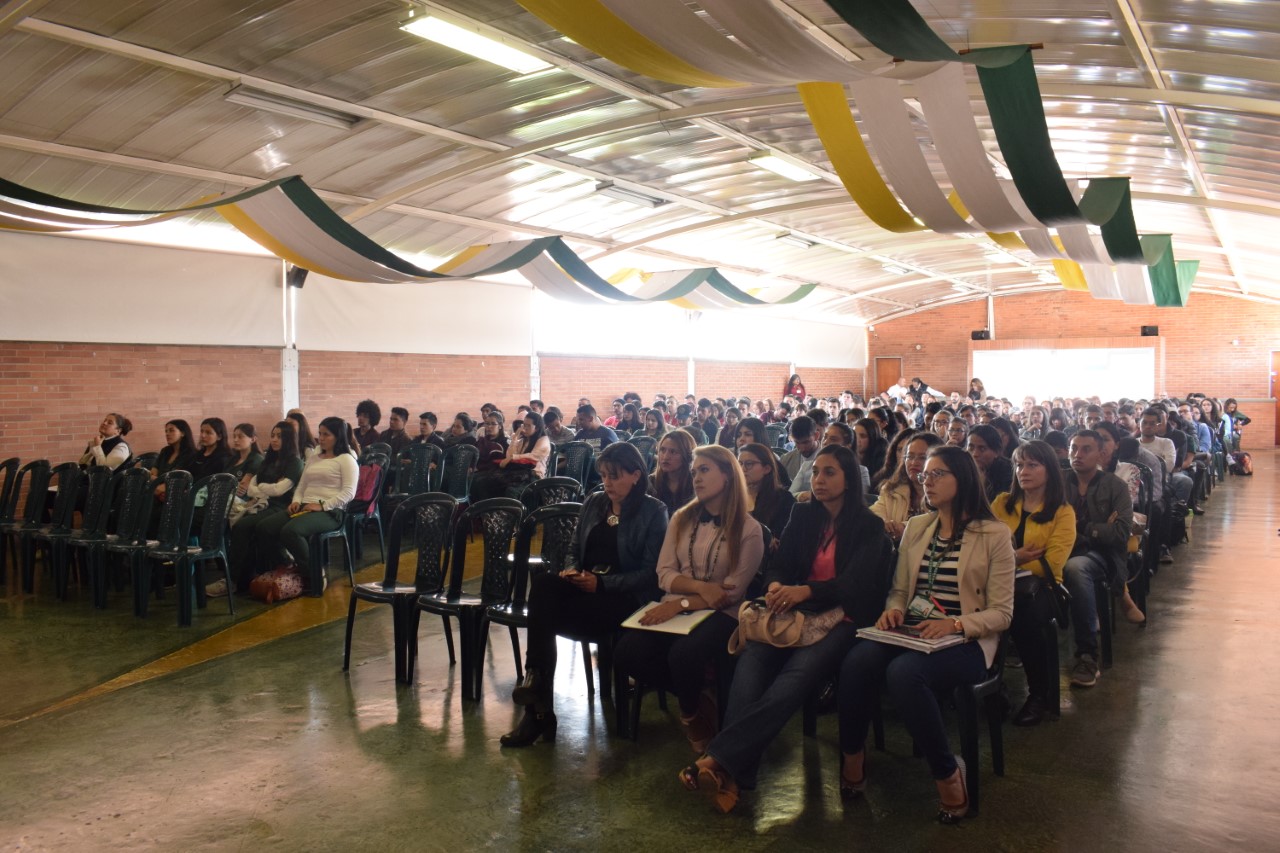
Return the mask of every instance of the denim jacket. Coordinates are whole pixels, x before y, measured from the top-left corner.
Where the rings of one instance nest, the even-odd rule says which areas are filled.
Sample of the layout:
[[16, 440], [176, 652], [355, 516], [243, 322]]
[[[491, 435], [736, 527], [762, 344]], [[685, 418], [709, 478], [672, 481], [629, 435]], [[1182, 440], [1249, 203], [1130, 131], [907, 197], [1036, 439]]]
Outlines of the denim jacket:
[[[656, 568], [661, 547], [665, 537], [668, 518], [665, 504], [647, 494], [636, 513], [622, 518], [618, 526], [618, 543], [619, 563], [610, 574], [598, 576], [599, 589], [632, 595], [638, 607], [643, 602], [657, 600], [661, 594], [657, 579]], [[609, 511], [609, 498], [601, 491], [588, 496], [582, 510], [572, 543], [572, 553], [578, 566], [582, 567], [585, 557], [586, 545], [591, 531], [597, 524], [604, 523]]]

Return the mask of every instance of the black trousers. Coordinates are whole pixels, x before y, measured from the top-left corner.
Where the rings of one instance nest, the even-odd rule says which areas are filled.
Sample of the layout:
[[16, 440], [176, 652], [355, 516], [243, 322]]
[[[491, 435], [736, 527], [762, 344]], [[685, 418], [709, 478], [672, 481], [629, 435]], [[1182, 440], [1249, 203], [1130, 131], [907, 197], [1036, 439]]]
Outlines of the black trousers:
[[722, 611], [716, 611], [687, 635], [681, 635], [642, 630], [627, 630], [615, 648], [613, 665], [619, 672], [633, 677], [640, 683], [670, 691], [677, 697], [682, 713], [687, 717], [697, 713], [700, 695], [707, 682], [708, 667], [718, 670], [728, 663], [727, 645], [729, 637], [737, 627], [737, 620]]
[[1051, 592], [1037, 576], [1017, 578], [1015, 582], [1014, 609], [1010, 630], [1010, 634], [1017, 647], [1024, 669], [1030, 696], [1046, 703], [1050, 692], [1050, 679], [1059, 677], [1057, 672], [1053, 672], [1049, 663], [1049, 621], [1054, 618], [1054, 605]]
[[557, 662], [556, 639], [557, 635], [580, 636], [612, 633], [638, 606], [633, 595], [597, 589], [594, 593], [584, 592], [555, 574], [546, 573], [535, 576], [531, 584], [527, 635], [526, 669], [541, 669], [548, 683], [552, 680]]

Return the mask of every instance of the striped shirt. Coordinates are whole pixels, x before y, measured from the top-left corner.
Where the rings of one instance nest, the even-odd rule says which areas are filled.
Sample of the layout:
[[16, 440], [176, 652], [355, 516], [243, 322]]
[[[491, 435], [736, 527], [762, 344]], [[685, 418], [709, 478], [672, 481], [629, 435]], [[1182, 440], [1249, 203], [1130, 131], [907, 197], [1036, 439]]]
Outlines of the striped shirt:
[[[961, 607], [958, 582], [958, 563], [962, 534], [958, 534], [951, 542], [932, 540], [922, 556], [916, 587], [916, 595], [931, 595], [932, 599], [952, 618], [961, 615]], [[930, 565], [936, 559], [936, 573], [931, 594], [929, 590]], [[909, 617], [908, 624], [913, 623]]]

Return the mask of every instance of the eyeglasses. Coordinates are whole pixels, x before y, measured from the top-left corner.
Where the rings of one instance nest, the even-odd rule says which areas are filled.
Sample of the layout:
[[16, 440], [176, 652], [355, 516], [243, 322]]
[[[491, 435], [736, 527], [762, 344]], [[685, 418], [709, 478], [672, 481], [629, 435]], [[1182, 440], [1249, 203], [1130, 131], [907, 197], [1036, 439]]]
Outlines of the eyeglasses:
[[920, 473], [916, 477], [917, 483], [924, 484], [929, 481], [935, 482], [944, 476], [953, 474], [949, 470], [941, 469], [936, 469]]
[[753, 461], [740, 461], [740, 466], [743, 471], [747, 471], [752, 470], [756, 467], [761, 467], [761, 463]]

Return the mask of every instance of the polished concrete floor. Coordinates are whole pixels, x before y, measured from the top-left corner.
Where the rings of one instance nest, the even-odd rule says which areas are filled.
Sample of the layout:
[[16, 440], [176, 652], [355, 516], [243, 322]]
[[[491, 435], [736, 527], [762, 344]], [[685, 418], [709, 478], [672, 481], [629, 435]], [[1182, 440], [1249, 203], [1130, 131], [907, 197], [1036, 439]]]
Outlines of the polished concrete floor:
[[[673, 720], [647, 698], [638, 744], [612, 735], [612, 707], [587, 697], [580, 656], [566, 646], [558, 679], [559, 741], [516, 751], [500, 751], [496, 740], [515, 719], [507, 697], [514, 678], [509, 643], [495, 630], [480, 704], [462, 702], [446, 660], [438, 621], [424, 621], [417, 683], [397, 688], [392, 677], [389, 616], [377, 608], [358, 616], [352, 672], [340, 671], [346, 580], [332, 585], [327, 597], [268, 608], [245, 605], [233, 621], [217, 601], [188, 630], [174, 627], [172, 595], [144, 622], [132, 618], [127, 597], [116, 596], [106, 614], [94, 612], [84, 593], [68, 602], [8, 598], [0, 609], [0, 843], [7, 850], [633, 850], [819, 850], [1279, 850], [1280, 673], [1269, 587], [1277, 567], [1277, 457], [1258, 453], [1256, 477], [1230, 480], [1213, 494], [1209, 514], [1194, 520], [1193, 538], [1156, 577], [1147, 629], [1120, 626], [1114, 665], [1091, 691], [1065, 690], [1062, 720], [1032, 729], [1006, 728], [1007, 776], [996, 779], [984, 757], [982, 815], [956, 828], [933, 824], [934, 787], [896, 718], [887, 713], [888, 750], [871, 756], [868, 798], [845, 808], [836, 794], [836, 718], [822, 717], [816, 739], [805, 739], [796, 719], [768, 753], [759, 789], [727, 817], [678, 786], [675, 771], [691, 758]], [[1017, 701], [1022, 675], [1012, 669], [1007, 680]]]

